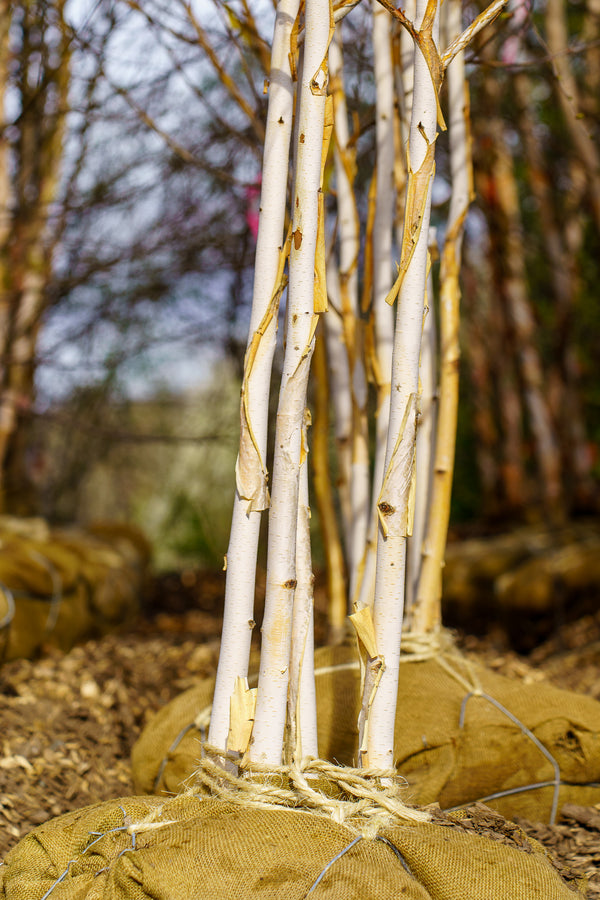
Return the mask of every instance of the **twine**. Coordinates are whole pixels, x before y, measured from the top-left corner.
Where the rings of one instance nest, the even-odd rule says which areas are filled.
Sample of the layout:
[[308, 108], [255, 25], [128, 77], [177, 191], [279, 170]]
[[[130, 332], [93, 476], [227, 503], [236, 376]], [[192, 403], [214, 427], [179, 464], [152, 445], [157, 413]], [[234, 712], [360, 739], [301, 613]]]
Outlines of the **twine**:
[[[400, 663], [424, 661], [435, 657], [441, 666], [458, 681], [466, 690], [478, 695], [483, 692], [470, 662], [459, 655], [455, 649], [453, 634], [447, 629], [439, 628], [430, 632], [407, 632], [403, 634]], [[172, 742], [160, 763], [154, 782], [154, 791], [158, 793], [163, 775], [171, 757], [185, 736], [194, 728], [200, 733], [201, 747], [206, 747], [206, 736], [210, 723], [212, 703], [200, 710], [193, 720], [183, 727]], [[314, 672], [315, 678], [343, 671], [360, 671], [360, 662], [357, 660], [317, 667]], [[451, 663], [459, 661], [466, 667], [469, 677], [464, 679]], [[258, 674], [254, 673], [247, 678], [250, 687], [258, 682]], [[234, 757], [235, 766], [239, 765], [239, 757]], [[216, 752], [217, 757], [225, 758], [222, 752]]]
[[[202, 758], [197, 769], [187, 781], [187, 792], [201, 791], [239, 803], [250, 803], [267, 808], [280, 807], [311, 810], [347, 826], [373, 837], [379, 827], [389, 823], [390, 817], [413, 821], [427, 819], [426, 815], [405, 805], [399, 795], [406, 782], [395, 770], [387, 771], [341, 767], [319, 760], [308, 760], [292, 767], [262, 767], [254, 763], [245, 763], [240, 767], [239, 755], [225, 753], [207, 745], [205, 739], [211, 711], [210, 706], [202, 710], [194, 721], [179, 733], [162, 762], [155, 783], [157, 791], [170, 754], [194, 725], [200, 730]], [[481, 697], [501, 711], [535, 744], [555, 770], [553, 780], [519, 786], [493, 793], [477, 799], [483, 802], [544, 787], [554, 787], [550, 824], [556, 821], [561, 781], [558, 763], [550, 752], [520, 720], [483, 689], [474, 663], [456, 649], [451, 631], [441, 628], [428, 633], [406, 632], [402, 638], [401, 663], [432, 659], [465, 690], [459, 717], [459, 729], [464, 729], [466, 706], [471, 697]], [[314, 675], [335, 673], [341, 670], [359, 670], [358, 661], [317, 668]], [[326, 792], [312, 787], [307, 780], [317, 778], [329, 786]], [[342, 793], [347, 799], [332, 798], [329, 793]], [[219, 759], [229, 763], [228, 772], [218, 763]]]
[[[270, 809], [283, 808], [308, 811], [325, 816], [372, 840], [380, 829], [401, 821], [422, 822], [431, 820], [429, 814], [406, 805], [400, 797], [407, 787], [406, 780], [393, 769], [354, 768], [338, 766], [323, 760], [309, 758], [289, 766], [270, 766], [242, 760], [231, 754], [205, 744], [203, 748], [205, 755], [200, 760], [197, 769], [188, 781], [186, 793], [194, 794], [200, 791], [230, 802]], [[224, 769], [221, 760], [227, 760], [238, 766], [238, 773]]]
[[431, 631], [426, 632], [406, 631], [402, 633], [400, 662], [412, 662], [423, 661], [437, 657], [452, 650], [454, 646], [454, 638], [449, 630], [439, 627]]

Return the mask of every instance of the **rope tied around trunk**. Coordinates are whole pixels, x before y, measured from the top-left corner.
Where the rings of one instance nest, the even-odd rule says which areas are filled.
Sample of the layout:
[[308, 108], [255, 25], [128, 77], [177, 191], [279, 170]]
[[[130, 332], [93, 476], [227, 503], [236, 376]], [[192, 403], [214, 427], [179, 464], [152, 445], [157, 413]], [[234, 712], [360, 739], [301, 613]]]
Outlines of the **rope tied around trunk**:
[[[270, 766], [242, 760], [234, 754], [224, 754], [219, 749], [203, 744], [204, 753], [195, 772], [188, 780], [186, 792], [190, 794], [208, 794], [231, 802], [263, 808], [284, 808], [307, 811], [328, 817], [338, 824], [342, 824], [364, 837], [374, 839], [380, 829], [401, 822], [422, 822], [430, 820], [429, 813], [407, 806], [401, 798], [407, 787], [405, 779], [394, 770], [343, 767], [318, 759], [308, 758], [289, 766]], [[222, 760], [235, 764], [238, 772], [223, 768]]]

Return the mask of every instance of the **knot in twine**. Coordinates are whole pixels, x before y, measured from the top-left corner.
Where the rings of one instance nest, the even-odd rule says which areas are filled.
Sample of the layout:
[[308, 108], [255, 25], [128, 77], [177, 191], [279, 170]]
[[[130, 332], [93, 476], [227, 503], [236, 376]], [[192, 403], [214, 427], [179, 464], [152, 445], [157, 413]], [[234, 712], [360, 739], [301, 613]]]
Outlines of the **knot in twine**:
[[372, 840], [382, 828], [402, 822], [422, 822], [431, 820], [429, 814], [406, 805], [401, 798], [402, 792], [406, 790], [407, 782], [393, 770], [343, 767], [318, 759], [308, 758], [288, 766], [270, 766], [239, 759], [234, 755], [204, 744], [203, 749], [205, 754], [187, 784], [187, 792], [208, 794], [230, 802], [269, 809], [280, 808], [309, 811], [325, 816]]

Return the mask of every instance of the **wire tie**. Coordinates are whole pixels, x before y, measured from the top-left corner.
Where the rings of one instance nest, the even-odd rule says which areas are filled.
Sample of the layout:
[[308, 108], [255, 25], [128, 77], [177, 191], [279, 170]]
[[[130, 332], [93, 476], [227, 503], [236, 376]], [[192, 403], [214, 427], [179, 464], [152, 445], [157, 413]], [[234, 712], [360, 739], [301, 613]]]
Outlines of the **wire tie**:
[[403, 867], [410, 876], [414, 878], [415, 877], [404, 857], [398, 848], [387, 838], [381, 835], [376, 835], [375, 840], [379, 841], [385, 844], [391, 848], [401, 863]]
[[305, 896], [306, 897], [314, 891], [332, 865], [350, 850], [355, 845], [364, 837], [361, 835], [357, 835], [352, 841], [333, 858], [328, 862], [307, 892]]
[[183, 738], [191, 729], [195, 727], [195, 723], [191, 722], [182, 729], [176, 737], [168, 749], [167, 753], [163, 758], [159, 767], [157, 775], [154, 782], [154, 791], [157, 793], [163, 773], [169, 761], [169, 756], [177, 747]]
[[[554, 825], [556, 821], [556, 817], [558, 805], [560, 784], [560, 768], [557, 762], [550, 752], [541, 742], [531, 730], [526, 726], [512, 713], [497, 700], [483, 691], [476, 693], [472, 691], [464, 696], [462, 703], [459, 720], [459, 727], [463, 729], [468, 700], [473, 696], [479, 696], [489, 702], [512, 721], [525, 735], [531, 739], [536, 746], [551, 764], [554, 770], [555, 776], [554, 781], [550, 782], [554, 787], [554, 791], [549, 824]], [[492, 799], [493, 795], [487, 798]]]

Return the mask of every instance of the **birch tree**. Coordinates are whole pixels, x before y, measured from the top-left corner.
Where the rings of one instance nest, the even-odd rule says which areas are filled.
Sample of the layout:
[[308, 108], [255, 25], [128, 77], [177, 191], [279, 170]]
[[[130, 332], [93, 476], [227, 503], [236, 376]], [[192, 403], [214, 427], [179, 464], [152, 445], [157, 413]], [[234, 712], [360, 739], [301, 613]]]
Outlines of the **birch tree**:
[[318, 314], [315, 310], [315, 260], [317, 249], [324, 124], [328, 77], [327, 52], [333, 24], [317, 0], [307, 0], [305, 10], [305, 34], [299, 102], [297, 159], [292, 207], [293, 212], [286, 342], [276, 426], [273, 468], [273, 485], [269, 518], [267, 577], [262, 646], [255, 720], [249, 758], [259, 762], [277, 765], [281, 758], [288, 687], [292, 613], [296, 585], [296, 529], [303, 426], [306, 405], [308, 378]]
[[[440, 375], [439, 402], [434, 460], [434, 474], [423, 551], [423, 562], [419, 578], [412, 626], [416, 632], [428, 632], [441, 625], [441, 606], [443, 558], [450, 516], [450, 505], [459, 395], [458, 386], [460, 350], [459, 341], [459, 304], [460, 294], [459, 275], [463, 234], [466, 217], [473, 190], [470, 151], [469, 106], [468, 86], [465, 80], [464, 52], [460, 52], [446, 70], [449, 116], [451, 199], [440, 271]], [[446, 9], [446, 33], [453, 40], [461, 32], [461, 4], [451, 0]]]
[[[246, 678], [254, 616], [254, 591], [261, 513], [269, 504], [266, 463], [269, 389], [273, 356], [275, 349], [278, 305], [284, 286], [285, 243], [283, 234], [285, 215], [294, 97], [289, 55], [291, 31], [298, 12], [298, 0], [280, 0], [277, 8], [269, 78], [269, 94], [255, 270], [253, 306], [240, 411], [241, 423], [240, 449], [236, 471], [236, 491], [227, 561], [227, 575], [222, 648], [219, 663], [209, 738], [210, 743], [220, 748], [226, 747], [229, 728], [229, 702], [237, 677]], [[292, 544], [287, 551], [295, 553], [295, 522]]]
[[[414, 65], [414, 85], [407, 157], [409, 174], [400, 275], [390, 299], [397, 295], [394, 349], [391, 370], [390, 418], [386, 445], [383, 482], [377, 502], [379, 522], [373, 625], [377, 656], [369, 668], [365, 686], [366, 708], [360, 747], [369, 764], [385, 769], [393, 765], [395, 711], [397, 698], [405, 580], [406, 539], [412, 528], [412, 502], [419, 361], [423, 323], [431, 192], [437, 124], [437, 86], [433, 83], [428, 61], [415, 44]], [[437, 3], [418, 0], [414, 25], [424, 42], [437, 47], [439, 24]], [[419, 211], [411, 204], [420, 203]]]
[[[306, 460], [309, 448], [308, 378], [320, 315], [329, 316], [328, 337], [332, 358], [346, 345], [332, 371], [341, 434], [361, 434], [353, 373], [358, 344], [352, 335], [358, 319], [354, 300], [347, 296], [357, 262], [356, 209], [353, 205], [345, 103], [339, 85], [333, 85], [334, 104], [327, 102], [328, 54], [336, 79], [342, 71], [338, 42], [331, 44], [335, 12], [316, 0], [309, 0], [282, 38], [281, 52], [290, 47], [285, 111], [295, 111], [290, 228], [285, 243], [282, 239], [289, 157], [289, 137], [280, 153], [279, 218], [269, 240], [277, 242], [262, 312], [254, 311], [242, 389], [240, 454], [237, 469], [237, 491], [228, 560], [225, 625], [209, 741], [215, 749], [245, 754], [241, 764], [270, 769], [317, 754], [314, 681], [312, 674], [312, 581], [308, 524], [309, 503]], [[365, 573], [353, 619], [366, 662], [359, 740], [360, 763], [386, 771], [393, 766], [393, 746], [406, 580], [406, 547], [413, 520], [421, 351], [428, 275], [431, 199], [438, 128], [445, 129], [439, 92], [446, 67], [457, 57], [450, 79], [451, 171], [452, 197], [442, 265], [442, 405], [435, 458], [434, 515], [429, 517], [425, 562], [413, 611], [412, 630], [431, 632], [439, 626], [440, 579], [448, 517], [457, 397], [458, 272], [463, 226], [471, 194], [467, 101], [461, 52], [469, 39], [503, 8], [498, 0], [461, 33], [459, 3], [449, 11], [449, 46], [440, 53], [438, 2], [418, 0], [413, 21], [387, 2], [374, 8], [377, 173], [373, 191], [375, 212], [366, 236], [372, 243], [375, 339], [372, 367], [378, 374], [377, 442], [373, 490], [376, 530], [372, 596]], [[289, 254], [284, 358], [274, 439], [273, 476], [270, 500], [267, 493], [265, 444], [258, 442], [257, 415], [250, 407], [258, 356], [285, 288], [284, 267]], [[394, 91], [405, 93], [401, 80], [395, 82], [391, 38], [392, 17], [397, 19], [412, 39], [410, 122], [407, 132], [407, 178], [398, 275], [392, 283], [391, 270], [394, 217]], [[253, 612], [250, 598], [257, 544], [241, 545], [236, 518], [242, 523], [269, 504], [266, 591], [257, 697], [245, 681]], [[340, 247], [348, 241], [338, 269], [331, 251], [326, 264], [323, 187], [330, 131], [334, 129], [337, 188], [350, 196], [339, 197]], [[284, 125], [284, 117], [271, 109], [275, 94], [270, 95], [256, 268], [262, 264], [260, 235], [265, 219], [272, 123]], [[349, 520], [352, 469], [342, 460], [346, 513]], [[268, 378], [256, 383], [256, 397], [268, 398]], [[246, 590], [233, 577], [244, 568]], [[320, 378], [325, 371], [323, 353], [318, 358]], [[352, 539], [350, 557], [353, 567], [357, 560]], [[344, 459], [348, 440], [338, 441]], [[337, 126], [331, 122], [331, 105], [338, 116]], [[298, 85], [295, 99], [292, 83], [297, 72]], [[396, 302], [395, 323], [388, 319]], [[335, 309], [327, 311], [328, 293]]]
[[392, 285], [392, 248], [394, 217], [394, 82], [391, 41], [391, 17], [377, 1], [373, 0], [373, 38], [374, 72], [376, 91], [375, 114], [376, 146], [375, 195], [373, 228], [370, 236], [372, 264], [372, 366], [377, 388], [376, 447], [371, 493], [372, 499], [368, 536], [362, 567], [360, 589], [357, 601], [358, 608], [372, 607], [374, 598], [377, 537], [377, 503], [384, 473], [385, 451], [389, 419], [394, 325], [393, 312], [386, 300]]

